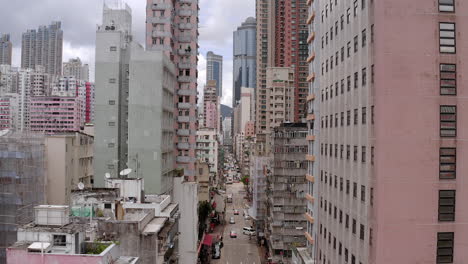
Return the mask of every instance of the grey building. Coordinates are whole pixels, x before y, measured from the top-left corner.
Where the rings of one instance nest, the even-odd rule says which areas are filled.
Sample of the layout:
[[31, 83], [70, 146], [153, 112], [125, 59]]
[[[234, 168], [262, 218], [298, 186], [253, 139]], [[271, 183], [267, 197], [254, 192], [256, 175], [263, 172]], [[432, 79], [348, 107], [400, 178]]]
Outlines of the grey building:
[[[129, 147], [128, 166], [136, 171], [136, 177], [142, 177], [145, 181], [145, 194], [167, 194], [172, 192], [172, 179], [174, 175], [174, 164], [175, 160], [174, 145], [174, 105], [173, 101], [176, 78], [176, 67], [162, 51], [146, 51], [139, 45], [132, 42], [130, 66], [129, 124]], [[189, 143], [178, 143], [179, 147], [190, 149]]]
[[252, 17], [248, 17], [237, 29], [233, 34], [233, 108], [240, 99], [241, 87], [256, 88], [256, 20]]
[[95, 126], [94, 173], [95, 171], [94, 185], [100, 187], [104, 186], [106, 173], [110, 173], [114, 177], [118, 177], [119, 172], [127, 167], [128, 151], [128, 119], [129, 73], [130, 53], [131, 31], [131, 9], [127, 6], [122, 9], [112, 9], [104, 4], [103, 15], [103, 21], [102, 25], [98, 26], [96, 35], [95, 100]]
[[272, 134], [273, 146], [272, 174], [267, 177], [267, 212], [266, 237], [272, 253], [273, 260], [276, 262], [292, 257], [292, 247], [304, 247], [306, 244], [306, 239], [304, 235], [308, 221], [303, 217], [306, 212], [306, 200], [305, 196], [307, 188], [306, 176], [307, 162], [305, 158], [308, 148], [306, 139], [307, 133], [307, 123], [284, 123], [280, 126], [275, 128]]
[[89, 81], [89, 65], [87, 64], [82, 64], [82, 63], [79, 57], [75, 58], [72, 58], [68, 60], [70, 61], [64, 63], [63, 66], [63, 76], [72, 76], [79, 80]]
[[8, 34], [1, 34], [0, 32], [0, 65], [5, 65], [3, 64], [11, 65], [12, 59], [12, 44], [10, 40], [10, 35]]
[[222, 84], [223, 62], [223, 58], [221, 55], [217, 55], [215, 54], [211, 51], [210, 50], [207, 54], [207, 66], [206, 83], [211, 80], [216, 80], [216, 86], [217, 96], [222, 97]]
[[38, 30], [32, 29], [26, 31], [22, 36], [22, 43], [21, 66], [23, 68], [35, 69], [37, 65], [45, 66], [46, 73], [54, 75], [61, 75], [62, 67], [63, 32], [61, 28], [61, 22], [54, 22], [48, 26], [40, 26]]

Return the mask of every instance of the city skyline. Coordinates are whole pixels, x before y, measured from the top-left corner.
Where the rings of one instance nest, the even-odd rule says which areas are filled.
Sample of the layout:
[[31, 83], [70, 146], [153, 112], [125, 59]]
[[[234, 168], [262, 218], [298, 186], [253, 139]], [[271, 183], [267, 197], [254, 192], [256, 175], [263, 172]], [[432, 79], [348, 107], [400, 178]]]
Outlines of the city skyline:
[[[103, 1], [86, 0], [67, 3], [57, 0], [51, 0], [50, 4], [57, 7], [40, 13], [34, 12], [41, 4], [37, 2], [28, 0], [19, 2], [8, 2], [9, 10], [17, 10], [18, 13], [10, 12], [0, 13], [0, 33], [10, 34], [12, 45], [12, 66], [17, 67], [21, 66], [21, 33], [30, 28], [36, 28], [40, 25], [47, 25], [54, 21], [61, 21], [64, 38], [63, 45], [63, 63], [78, 56], [83, 63], [89, 65], [89, 71], [90, 81], [94, 81], [95, 42], [96, 26], [100, 23]], [[255, 17], [254, 0], [225, 1], [200, 0], [200, 6], [205, 8], [200, 8], [200, 33], [199, 40], [200, 46], [198, 68], [199, 72], [198, 79], [198, 90], [202, 96], [203, 87], [206, 82], [206, 53], [211, 50], [215, 53], [223, 56], [223, 96], [220, 103], [231, 106], [232, 102], [232, 71], [233, 67], [232, 46], [232, 32], [248, 17]], [[135, 42], [144, 43], [145, 31], [144, 27], [146, 0], [128, 0], [124, 2], [130, 6], [134, 15], [133, 29]], [[0, 0], [0, 4], [6, 4], [6, 0]], [[8, 20], [18, 22], [13, 24], [7, 22]], [[221, 19], [228, 23], [218, 23]], [[83, 12], [87, 13], [86, 18], [82, 16]], [[226, 14], [225, 9], [233, 11]], [[240, 12], [243, 16], [237, 16]]]

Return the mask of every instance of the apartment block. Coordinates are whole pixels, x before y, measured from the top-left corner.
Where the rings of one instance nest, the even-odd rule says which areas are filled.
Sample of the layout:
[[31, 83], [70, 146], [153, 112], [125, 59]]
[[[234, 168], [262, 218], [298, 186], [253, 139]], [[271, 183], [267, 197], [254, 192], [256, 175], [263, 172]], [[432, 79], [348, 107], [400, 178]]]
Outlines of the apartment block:
[[[176, 65], [177, 81], [174, 88], [176, 92], [173, 102], [178, 104], [174, 111], [174, 115], [177, 120], [175, 127], [177, 132], [174, 138], [176, 144], [181, 143], [196, 144], [197, 116], [197, 78], [198, 74], [197, 70], [198, 40], [198, 15], [199, 9], [198, 0], [169, 1], [159, 0], [147, 0], [146, 15], [146, 49], [163, 51], [170, 60]], [[176, 154], [176, 168], [184, 170], [184, 175], [190, 180], [194, 180], [195, 172], [195, 149], [177, 149]]]
[[210, 176], [215, 177], [218, 171], [218, 157], [219, 145], [218, 134], [216, 130], [211, 128], [200, 128], [197, 132], [197, 138], [196, 149], [197, 159], [202, 162], [207, 162], [209, 165]]
[[[221, 131], [220, 116], [220, 98], [217, 94], [217, 82], [214, 80], [209, 80], [204, 88], [203, 99], [203, 127], [208, 128], [212, 128], [219, 132]], [[179, 108], [183, 106], [182, 103], [179, 106]]]
[[315, 258], [318, 263], [458, 263], [467, 258], [463, 246], [466, 242], [466, 230], [462, 227], [468, 216], [461, 208], [467, 194], [459, 176], [465, 168], [459, 162], [464, 156], [466, 134], [463, 111], [466, 102], [463, 89], [457, 89], [465, 69], [460, 62], [468, 55], [461, 47], [467, 19], [461, 15], [468, 5], [457, 1], [419, 1], [410, 6], [405, 1], [356, 1], [344, 2], [310, 1], [309, 74], [308, 119], [310, 123], [308, 167], [309, 193], [315, 200], [315, 207], [311, 201], [307, 208], [314, 226], [308, 227], [309, 253], [316, 253]]
[[136, 171], [134, 175], [145, 179], [145, 189], [147, 194], [171, 194], [173, 187], [174, 168], [175, 158], [173, 139], [175, 134], [174, 123], [174, 107], [173, 100], [175, 92], [176, 74], [175, 66], [162, 51], [145, 51], [142, 46], [132, 42], [131, 48], [130, 71], [129, 75], [130, 81], [128, 135], [128, 166]]
[[17, 92], [18, 76], [16, 68], [13, 68], [9, 65], [0, 65], [0, 95], [4, 95], [6, 93], [15, 93]]
[[256, 68], [257, 44], [256, 33], [257, 35], [257, 22], [255, 18], [249, 16], [233, 33], [233, 102], [232, 107], [236, 106], [241, 97], [241, 87], [256, 88], [257, 84]]
[[31, 94], [31, 74], [32, 70], [28, 69], [20, 69], [17, 73], [17, 82], [18, 104], [18, 112], [17, 116], [16, 129], [20, 131], [28, 131], [30, 127], [30, 110], [29, 110]]
[[207, 83], [211, 80], [215, 80], [216, 82], [216, 95], [220, 97], [222, 97], [222, 85], [223, 77], [222, 79], [223, 71], [223, 57], [212, 52], [212, 51], [208, 51], [206, 59], [207, 60], [206, 77], [206, 83]]
[[47, 96], [45, 97], [34, 97], [30, 98], [29, 107], [30, 114], [29, 123], [30, 131], [40, 133], [52, 134], [59, 133], [80, 131], [80, 127], [84, 124], [81, 118], [81, 104], [78, 97], [69, 97]]
[[45, 67], [40, 65], [37, 65], [34, 70], [30, 72], [30, 82], [31, 80], [30, 87], [30, 92], [31, 96], [47, 96], [51, 95], [51, 91], [53, 79], [51, 75], [47, 73], [46, 72]]
[[274, 263], [292, 257], [292, 248], [306, 246], [306, 239], [304, 235], [307, 220], [303, 217], [306, 212], [306, 203], [305, 194], [307, 186], [306, 180], [304, 176], [306, 172], [307, 164], [305, 157], [308, 148], [306, 139], [307, 131], [307, 124], [303, 123], [286, 123], [273, 129], [273, 157], [271, 167], [271, 174], [266, 178], [267, 182], [267, 213], [266, 236]]
[[89, 81], [89, 66], [88, 64], [84, 64], [82, 63], [80, 58], [78, 57], [76, 58], [72, 58], [67, 62], [63, 63], [63, 76], [72, 76], [79, 80], [88, 81]]
[[16, 125], [18, 110], [18, 95], [13, 93], [7, 93], [2, 96], [0, 96], [0, 130], [6, 130], [4, 129], [14, 130], [16, 129]]
[[61, 28], [61, 22], [56, 21], [51, 23], [49, 26], [40, 26], [37, 30], [33, 29], [30, 29], [26, 32], [22, 34], [21, 64], [21, 68], [35, 69], [39, 64], [45, 68], [45, 72], [52, 75], [61, 75], [62, 71], [62, 60], [63, 38], [63, 32]]
[[54, 205], [71, 205], [71, 194], [72, 190], [78, 189], [78, 183], [83, 183], [86, 188], [91, 188], [94, 180], [93, 161], [93, 151], [94, 137], [85, 133], [77, 132], [73, 133], [64, 133], [45, 136], [45, 152], [47, 172], [46, 203]]
[[0, 65], [11, 65], [12, 59], [12, 43], [10, 39], [10, 34], [1, 34], [0, 32]]
[[127, 168], [128, 152], [128, 117], [129, 75], [131, 28], [132, 23], [131, 10], [127, 5], [122, 8], [114, 8], [104, 5], [103, 10], [103, 18], [102, 25], [98, 26], [96, 36], [96, 77], [95, 84], [96, 88], [95, 109], [95, 155], [94, 168], [95, 174], [100, 176], [95, 178], [95, 186], [104, 186], [104, 174], [109, 173], [116, 177], [121, 170]]
[[53, 85], [51, 93], [52, 96], [70, 97], [74, 97], [78, 96], [80, 83], [79, 79], [73, 76], [62, 76], [58, 78], [57, 78]]
[[267, 70], [267, 74], [266, 103], [267, 101], [266, 110], [266, 114], [267, 120], [266, 124], [267, 130], [272, 131], [273, 128], [281, 126], [282, 123], [287, 122], [294, 122], [295, 109], [296, 107], [294, 102], [295, 98], [294, 73], [294, 69], [290, 68], [283, 68], [269, 67]]

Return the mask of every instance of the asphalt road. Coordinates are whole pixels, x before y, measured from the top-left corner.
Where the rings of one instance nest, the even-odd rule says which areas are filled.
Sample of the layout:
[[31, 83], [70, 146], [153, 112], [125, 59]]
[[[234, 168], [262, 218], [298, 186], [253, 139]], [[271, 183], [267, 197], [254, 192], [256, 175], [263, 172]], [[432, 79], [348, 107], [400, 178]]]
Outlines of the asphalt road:
[[[244, 226], [252, 226], [252, 220], [244, 220], [243, 211], [245, 208], [245, 201], [243, 197], [245, 194], [244, 188], [242, 183], [233, 183], [235, 184], [226, 185], [227, 191], [226, 189], [226, 194], [233, 193], [233, 203], [228, 203], [226, 210], [226, 224], [223, 237], [224, 246], [221, 250], [221, 259], [214, 260], [210, 263], [221, 264], [260, 264], [260, 257], [256, 242], [256, 238], [253, 236], [250, 241], [248, 236], [241, 233]], [[237, 238], [230, 238], [230, 231], [234, 229], [237, 233]], [[235, 224], [229, 224], [229, 220], [233, 215], [235, 219]], [[239, 215], [234, 215], [234, 209], [239, 209]]]

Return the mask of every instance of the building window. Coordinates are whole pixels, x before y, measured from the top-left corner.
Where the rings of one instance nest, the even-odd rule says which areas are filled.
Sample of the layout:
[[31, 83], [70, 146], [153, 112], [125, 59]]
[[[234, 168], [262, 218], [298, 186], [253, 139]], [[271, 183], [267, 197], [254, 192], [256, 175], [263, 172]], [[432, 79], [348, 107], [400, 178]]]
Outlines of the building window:
[[66, 245], [66, 235], [53, 235], [53, 245], [56, 246], [65, 247]]
[[353, 182], [353, 197], [356, 198], [357, 198], [357, 183], [355, 182]]
[[442, 12], [454, 12], [455, 10], [454, 0], [439, 0], [439, 11]]
[[117, 47], [115, 46], [111, 46], [110, 49], [111, 52], [113, 52], [117, 51]]
[[344, 94], [344, 79], [342, 79], [340, 84], [341, 86], [341, 94]]
[[440, 136], [443, 137], [456, 137], [456, 106], [440, 106]]
[[456, 64], [440, 64], [440, 94], [443, 95], [456, 95]]
[[346, 214], [345, 221], [345, 228], [349, 228], [349, 216], [350, 215]]
[[348, 42], [347, 45], [347, 57], [349, 58], [350, 57], [351, 43], [352, 42]]
[[109, 83], [113, 83], [111, 84], [116, 83], [116, 79], [114, 78], [110, 78], [109, 81]]
[[436, 262], [439, 263], [453, 263], [454, 238], [454, 233], [452, 232], [439, 232], [437, 235], [437, 258]]
[[455, 179], [456, 177], [456, 148], [440, 148], [440, 167], [439, 178], [442, 179]]
[[366, 4], [366, 0], [362, 0], [361, 3], [361, 9], [365, 9]]
[[358, 109], [354, 109], [354, 125], [357, 125], [358, 123]]
[[455, 53], [456, 51], [455, 27], [455, 23], [451, 23], [441, 22], [439, 25], [440, 48], [440, 53]]
[[362, 86], [366, 86], [367, 82], [367, 72], [366, 68], [363, 68], [362, 71]]
[[372, 145], [371, 150], [371, 163], [373, 166], [374, 162], [374, 148]]
[[109, 100], [108, 103], [110, 105], [115, 105], [115, 100]]
[[346, 148], [346, 159], [349, 160], [350, 158], [350, 145], [347, 145]]
[[349, 92], [351, 89], [351, 76], [347, 76], [347, 91]]
[[347, 126], [349, 126], [351, 122], [350, 121], [351, 117], [350, 112], [348, 109], [346, 117], [347, 119]]
[[361, 201], [364, 202], [365, 202], [365, 194], [366, 196], [365, 191], [366, 190], [364, 185], [361, 185]]
[[347, 15], [347, 24], [351, 23], [350, 22], [351, 11], [349, 7], [347, 10], [346, 17]]
[[355, 54], [358, 50], [358, 36], [355, 36], [354, 39], [354, 52]]
[[357, 89], [358, 87], [358, 80], [359, 82], [358, 76], [358, 72], [355, 72], [354, 75], [354, 89]]
[[115, 144], [113, 143], [108, 143], [108, 148], [114, 148]]
[[361, 159], [362, 163], [365, 163], [366, 161], [366, 147], [364, 146], [362, 146], [362, 150], [361, 155], [362, 156]]
[[349, 194], [350, 192], [350, 181], [348, 180], [346, 180], [346, 194]]
[[108, 164], [108, 169], [113, 170], [115, 167], [113, 164]]
[[358, 0], [354, 0], [353, 6], [354, 10], [354, 11], [353, 13], [355, 18], [357, 16], [358, 6]]
[[111, 127], [115, 126], [115, 122], [111, 121], [112, 122], [108, 122], [108, 126], [113, 126]]
[[366, 124], [367, 114], [366, 107], [362, 107], [361, 120], [362, 118], [361, 122], [362, 120], [362, 124]]
[[352, 225], [352, 233], [355, 234], [356, 234], [356, 232], [357, 224], [356, 219], [353, 218]]
[[362, 47], [365, 47], [366, 46], [367, 38], [366, 30], [365, 28], [362, 32]]
[[357, 157], [358, 147], [356, 146], [354, 146], [353, 151], [353, 160], [356, 161], [357, 161]]
[[454, 221], [455, 219], [455, 202], [456, 196], [455, 198], [456, 191], [454, 190], [439, 190], [439, 199], [438, 220], [441, 221]]
[[344, 28], [344, 15], [341, 15], [340, 22], [340, 29], [343, 30]]

